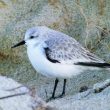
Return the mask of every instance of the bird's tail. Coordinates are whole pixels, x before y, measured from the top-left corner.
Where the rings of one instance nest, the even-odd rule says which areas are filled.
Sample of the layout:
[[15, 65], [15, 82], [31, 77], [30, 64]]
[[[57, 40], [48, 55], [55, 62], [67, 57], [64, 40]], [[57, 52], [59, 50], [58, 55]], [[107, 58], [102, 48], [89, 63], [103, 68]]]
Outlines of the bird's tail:
[[110, 68], [110, 64], [108, 63], [103, 63], [91, 62], [78, 62], [74, 64], [76, 65], [87, 66], [92, 67], [105, 68]]

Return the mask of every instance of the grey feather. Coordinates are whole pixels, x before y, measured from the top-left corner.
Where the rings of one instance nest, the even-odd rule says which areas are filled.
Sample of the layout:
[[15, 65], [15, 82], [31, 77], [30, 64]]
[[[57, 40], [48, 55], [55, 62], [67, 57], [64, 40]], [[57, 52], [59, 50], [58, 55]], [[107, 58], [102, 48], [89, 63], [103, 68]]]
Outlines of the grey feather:
[[45, 42], [50, 51], [48, 51], [48, 57], [50, 57], [50, 58], [58, 61], [62, 63], [69, 64], [73, 64], [77, 62], [98, 62], [103, 63], [104, 61], [95, 55], [91, 53], [87, 50], [81, 45], [73, 38], [60, 32], [55, 31], [52, 31], [48, 32], [47, 36], [46, 34], [47, 40]]

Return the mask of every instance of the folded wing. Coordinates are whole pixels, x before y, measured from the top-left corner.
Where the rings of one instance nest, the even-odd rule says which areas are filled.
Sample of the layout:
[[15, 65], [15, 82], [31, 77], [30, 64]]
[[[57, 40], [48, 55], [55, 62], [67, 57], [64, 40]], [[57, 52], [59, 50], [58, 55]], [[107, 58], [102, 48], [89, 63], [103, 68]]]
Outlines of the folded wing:
[[[95, 55], [91, 53], [79, 44], [74, 38], [70, 37], [69, 36], [59, 32], [55, 31], [49, 34], [51, 35], [48, 36], [52, 36], [48, 38], [45, 42], [47, 46], [47, 48], [45, 48], [45, 52], [47, 57], [52, 63], [53, 60], [53, 63], [71, 64], [77, 64], [85, 66], [86, 65], [90, 62], [91, 64], [89, 65], [92, 65], [94, 63], [104, 63], [104, 61]], [[87, 64], [82, 64], [85, 63]]]

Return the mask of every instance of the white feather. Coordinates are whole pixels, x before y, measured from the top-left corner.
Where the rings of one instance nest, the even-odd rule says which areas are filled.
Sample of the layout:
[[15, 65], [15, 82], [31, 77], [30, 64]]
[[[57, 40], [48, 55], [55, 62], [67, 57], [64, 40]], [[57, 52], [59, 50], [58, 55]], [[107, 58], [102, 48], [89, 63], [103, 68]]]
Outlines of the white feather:
[[[36, 71], [46, 76], [51, 77], [61, 77], [65, 78], [70, 77], [77, 75], [81, 73], [85, 70], [90, 69], [94, 69], [91, 67], [76, 65], [73, 63], [82, 62], [104, 62], [104, 61], [88, 51], [84, 48], [74, 39], [60, 32], [58, 32], [43, 26], [44, 27], [40, 26], [41, 27], [35, 27], [28, 30], [25, 35], [25, 40], [27, 47], [27, 52], [29, 59], [36, 70]], [[48, 55], [49, 53], [49, 57], [53, 59], [57, 60], [61, 63], [53, 63], [47, 59], [46, 54], [44, 48], [45, 48], [47, 47], [50, 49]], [[31, 39], [30, 40], [30, 36], [34, 36], [36, 38]], [[57, 57], [60, 55], [61, 55], [62, 52], [62, 57]], [[66, 58], [65, 56], [66, 54]], [[68, 46], [69, 45], [71, 46]]]

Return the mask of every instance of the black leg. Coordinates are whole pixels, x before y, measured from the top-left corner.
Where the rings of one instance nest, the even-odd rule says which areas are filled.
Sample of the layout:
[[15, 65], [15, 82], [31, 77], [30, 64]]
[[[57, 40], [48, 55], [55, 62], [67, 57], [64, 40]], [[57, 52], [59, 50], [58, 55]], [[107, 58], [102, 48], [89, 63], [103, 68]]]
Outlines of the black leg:
[[62, 94], [56, 97], [55, 98], [55, 93], [59, 80], [56, 78], [53, 91], [52, 95], [48, 100], [47, 98], [47, 102], [53, 99], [63, 97], [65, 94], [66, 82], [68, 80], [64, 79], [63, 88]]
[[55, 93], [59, 80], [57, 78], [55, 80], [54, 87], [52, 95], [49, 99], [46, 100], [47, 102], [51, 100], [57, 98], [55, 97]]
[[58, 97], [63, 97], [65, 94], [66, 82], [68, 80], [64, 79], [63, 89], [62, 94]]
[[56, 78], [55, 80], [54, 87], [53, 91], [52, 96], [51, 98], [55, 98], [55, 93], [59, 80]]
[[65, 94], [66, 82], [68, 80], [64, 79], [64, 83], [63, 87], [62, 96], [65, 95]]

